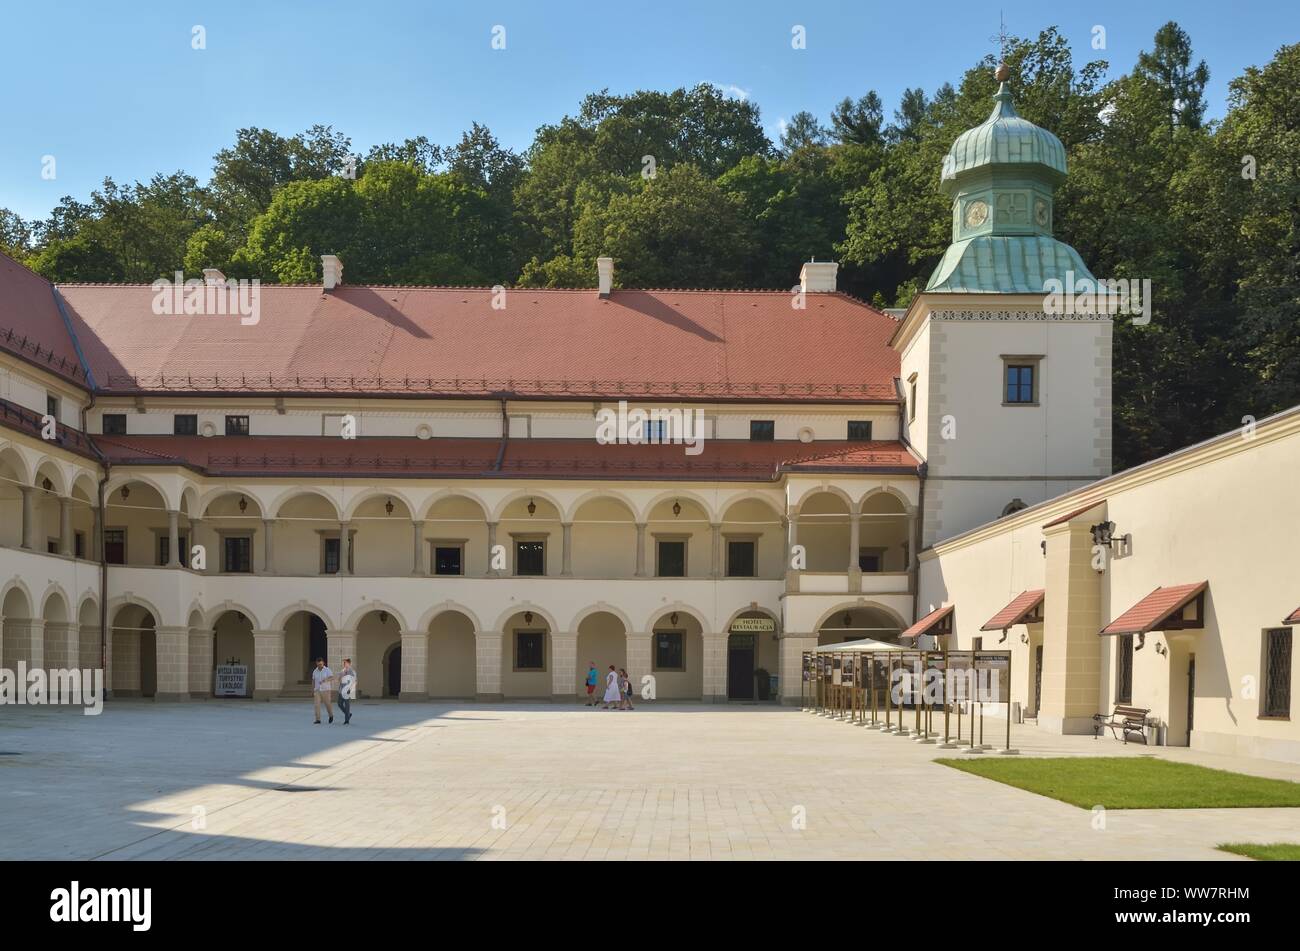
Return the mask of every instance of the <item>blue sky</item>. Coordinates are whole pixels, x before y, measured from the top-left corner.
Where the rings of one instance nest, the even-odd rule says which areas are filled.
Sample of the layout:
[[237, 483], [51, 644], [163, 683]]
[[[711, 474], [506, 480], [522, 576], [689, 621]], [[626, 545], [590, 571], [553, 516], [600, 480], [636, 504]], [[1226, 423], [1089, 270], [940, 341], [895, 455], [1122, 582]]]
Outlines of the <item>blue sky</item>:
[[[1010, 32], [1026, 36], [1056, 24], [1076, 48], [1076, 62], [1107, 57], [1115, 74], [1127, 69], [1166, 19], [1178, 19], [1211, 69], [1210, 115], [1222, 115], [1228, 81], [1250, 64], [1265, 64], [1281, 44], [1300, 41], [1300, 4], [1278, 0], [1128, 2], [877, 2], [654, 0], [640, 3], [466, 2], [291, 0], [176, 2], [48, 2], [11, 5], [0, 42], [11, 92], [0, 103], [0, 203], [27, 217], [42, 216], [66, 193], [82, 199], [107, 175], [123, 183], [182, 168], [206, 181], [214, 152], [232, 142], [236, 128], [255, 124], [289, 135], [315, 123], [331, 124], [351, 137], [355, 151], [422, 133], [439, 144], [453, 142], [474, 120], [486, 124], [507, 146], [525, 148], [537, 126], [574, 112], [583, 94], [605, 87], [617, 92], [711, 82], [757, 101], [770, 136], [776, 137], [780, 120], [804, 108], [824, 117], [839, 99], [877, 89], [891, 114], [902, 88], [919, 85], [929, 92], [993, 49], [1001, 10]], [[1106, 27], [1107, 50], [1093, 53], [1092, 26]], [[791, 49], [791, 27], [806, 26], [807, 49]], [[491, 49], [491, 28], [505, 26], [506, 50]], [[206, 50], [191, 49], [192, 26], [206, 29]], [[55, 156], [57, 178], [42, 179], [42, 156]]]

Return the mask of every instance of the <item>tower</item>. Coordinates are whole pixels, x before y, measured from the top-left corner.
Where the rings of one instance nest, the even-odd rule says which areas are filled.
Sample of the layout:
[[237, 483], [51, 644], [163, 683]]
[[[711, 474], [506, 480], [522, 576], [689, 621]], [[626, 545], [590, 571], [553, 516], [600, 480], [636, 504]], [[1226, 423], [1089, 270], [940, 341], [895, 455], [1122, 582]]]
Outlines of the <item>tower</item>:
[[1102, 307], [1074, 306], [1071, 297], [1049, 297], [1058, 280], [1062, 288], [1086, 287], [1094, 278], [1074, 248], [1053, 238], [1054, 191], [1067, 177], [1065, 149], [1057, 137], [1016, 114], [1004, 64], [996, 72], [999, 85], [989, 119], [957, 137], [943, 161], [940, 188], [952, 201], [952, 241], [922, 292], [914, 298], [890, 343], [900, 352], [906, 438], [927, 463], [922, 542], [924, 547], [1111, 473], [1111, 319]]

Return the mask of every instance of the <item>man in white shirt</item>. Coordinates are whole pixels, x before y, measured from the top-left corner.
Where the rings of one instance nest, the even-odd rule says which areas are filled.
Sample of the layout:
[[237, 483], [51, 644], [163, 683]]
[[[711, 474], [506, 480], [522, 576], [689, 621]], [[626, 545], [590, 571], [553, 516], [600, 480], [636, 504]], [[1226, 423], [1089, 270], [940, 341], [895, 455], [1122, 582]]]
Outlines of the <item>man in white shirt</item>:
[[330, 724], [334, 719], [331, 703], [331, 693], [334, 674], [326, 664], [324, 658], [317, 657], [316, 666], [312, 673], [314, 706], [315, 710], [315, 724], [321, 724], [320, 714], [323, 701]]
[[357, 673], [351, 662], [351, 658], [344, 658], [342, 671], [340, 677], [340, 694], [338, 702], [339, 707], [345, 718], [344, 725], [349, 725], [351, 718], [351, 703], [356, 697], [356, 689]]

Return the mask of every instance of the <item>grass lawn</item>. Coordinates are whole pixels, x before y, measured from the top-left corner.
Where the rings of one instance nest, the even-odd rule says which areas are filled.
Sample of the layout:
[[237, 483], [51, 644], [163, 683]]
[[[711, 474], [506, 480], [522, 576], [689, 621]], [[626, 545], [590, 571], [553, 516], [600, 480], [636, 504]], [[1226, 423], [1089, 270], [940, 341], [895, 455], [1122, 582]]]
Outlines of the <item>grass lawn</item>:
[[1245, 856], [1254, 859], [1265, 861], [1300, 861], [1300, 844], [1286, 843], [1258, 844], [1250, 843], [1230, 843], [1217, 846], [1219, 850]]
[[1300, 783], [1257, 777], [1155, 758], [1137, 757], [1066, 757], [1058, 758], [956, 759], [943, 757], [935, 762], [1088, 809], [1100, 805], [1110, 809], [1261, 807], [1300, 806]]

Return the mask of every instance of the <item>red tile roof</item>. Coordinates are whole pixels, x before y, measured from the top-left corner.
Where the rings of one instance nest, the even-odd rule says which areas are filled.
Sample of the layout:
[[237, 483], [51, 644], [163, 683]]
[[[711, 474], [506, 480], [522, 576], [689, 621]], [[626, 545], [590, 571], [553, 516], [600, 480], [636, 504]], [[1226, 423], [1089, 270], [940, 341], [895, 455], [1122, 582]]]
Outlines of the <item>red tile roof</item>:
[[896, 320], [845, 294], [808, 294], [806, 310], [792, 309], [790, 293], [777, 291], [625, 290], [601, 299], [594, 290], [509, 289], [505, 309], [493, 309], [492, 289], [343, 286], [327, 294], [318, 286], [262, 285], [258, 323], [244, 326], [238, 316], [154, 315], [154, 290], [144, 285], [60, 285], [72, 325], [98, 386], [108, 391], [355, 393], [486, 396], [508, 393], [521, 396], [595, 398], [655, 396], [669, 399], [897, 402], [898, 354], [887, 345]]
[[39, 275], [0, 252], [0, 348], [24, 360], [85, 387], [87, 381], [70, 334], [59, 311], [52, 285]]
[[1031, 589], [1023, 592], [1015, 598], [984, 625], [980, 627], [982, 631], [1004, 630], [1019, 623], [1027, 615], [1031, 614], [1044, 600], [1044, 589]]
[[1098, 498], [1068, 513], [1050, 521], [1041, 526], [1043, 528], [1051, 527], [1068, 522], [1105, 502], [1105, 498]]
[[1161, 629], [1161, 625], [1207, 589], [1208, 581], [1198, 583], [1161, 587], [1146, 596], [1100, 631], [1102, 635], [1145, 633]]
[[950, 615], [955, 609], [955, 604], [951, 604], [939, 608], [931, 612], [901, 633], [900, 637], [914, 638], [925, 634]]
[[701, 454], [689, 457], [680, 445], [602, 445], [587, 439], [510, 439], [502, 446], [502, 439], [417, 439], [409, 437], [370, 437], [347, 441], [334, 437], [215, 437], [159, 435], [95, 436], [96, 444], [113, 465], [183, 465], [209, 475], [300, 476], [315, 474], [362, 477], [434, 476], [617, 479], [672, 479], [714, 481], [773, 481], [781, 471], [872, 471], [913, 475], [920, 462], [899, 442], [754, 442], [743, 440], [705, 440]]
[[1300, 624], [1300, 607], [1299, 607], [1284, 619], [1283, 623], [1288, 625], [1295, 624]]

